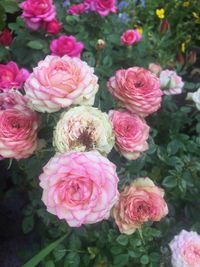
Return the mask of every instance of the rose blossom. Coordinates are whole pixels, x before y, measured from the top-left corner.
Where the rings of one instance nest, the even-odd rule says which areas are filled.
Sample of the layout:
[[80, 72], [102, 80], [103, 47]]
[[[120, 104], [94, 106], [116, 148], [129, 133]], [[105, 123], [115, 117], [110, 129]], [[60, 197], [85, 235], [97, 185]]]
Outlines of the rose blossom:
[[81, 4], [75, 4], [71, 5], [69, 9], [68, 8], [68, 13], [72, 15], [77, 15], [77, 16], [85, 12], [86, 10], [84, 3], [79, 3]]
[[58, 19], [53, 19], [53, 20], [48, 22], [44, 22], [43, 26], [45, 31], [50, 34], [53, 34], [57, 35], [59, 32], [61, 28], [61, 24], [56, 20]]
[[11, 91], [4, 92], [0, 94], [0, 110], [13, 109], [13, 108], [18, 109], [20, 109], [22, 105], [23, 106], [26, 107], [27, 105], [27, 100], [24, 96], [19, 93], [19, 91], [9, 90]]
[[142, 38], [142, 36], [137, 29], [130, 29], [128, 30], [122, 34], [121, 38], [120, 39], [122, 44], [124, 44], [130, 46], [130, 45], [138, 43]]
[[28, 27], [33, 30], [37, 30], [41, 26], [42, 22], [49, 22], [53, 20], [55, 18], [56, 14], [56, 10], [54, 5], [53, 4], [52, 0], [27, 0], [23, 2], [22, 2], [20, 6], [23, 10], [22, 16], [24, 19]]
[[76, 38], [73, 36], [62, 35], [57, 39], [52, 40], [51, 44], [50, 45], [50, 49], [52, 53], [52, 55], [56, 55], [61, 56], [67, 55], [71, 57], [80, 57], [81, 53], [84, 48], [84, 44], [81, 42], [77, 42]]
[[11, 31], [7, 28], [4, 28], [2, 32], [0, 32], [0, 44], [4, 46], [8, 46], [12, 43], [12, 39], [13, 39]]
[[88, 66], [86, 62], [82, 61], [78, 58], [72, 58], [66, 55], [64, 57], [52, 56], [48, 56], [43, 60], [39, 62], [37, 67], [33, 69], [33, 72], [28, 79], [25, 84], [24, 88], [26, 92], [26, 95], [30, 102], [30, 105], [36, 110], [42, 112], [54, 112], [64, 108], [68, 107], [73, 104], [89, 105], [93, 105], [96, 92], [98, 91], [98, 80], [97, 76], [92, 73], [94, 73], [94, 69]]
[[162, 71], [161, 70], [160, 77], [160, 85], [162, 90], [163, 88], [164, 94], [169, 95], [180, 94], [182, 93], [182, 89], [184, 85], [184, 84], [181, 77], [177, 75], [178, 74], [174, 71], [172, 71], [167, 69]]
[[178, 234], [180, 235], [176, 235], [169, 245], [171, 249], [172, 253], [172, 257], [171, 261], [173, 267], [199, 267], [200, 265], [200, 235], [193, 231], [187, 232], [189, 231], [183, 230]]
[[[38, 141], [37, 136], [40, 119], [37, 113], [26, 106], [27, 103], [25, 98], [17, 92], [8, 92], [0, 94], [0, 130], [0, 155], [6, 158], [14, 158], [18, 160], [29, 157], [36, 149], [38, 145]], [[2, 105], [2, 100], [4, 102]]]
[[114, 135], [112, 130], [112, 126], [110, 122], [107, 114], [102, 112], [96, 108], [92, 107], [87, 107], [81, 106], [79, 107], [75, 107], [63, 113], [61, 117], [56, 126], [54, 133], [53, 143], [57, 150], [61, 153], [71, 151], [82, 151], [97, 150], [101, 153], [106, 155], [110, 152], [114, 144]]
[[44, 166], [43, 171], [39, 178], [40, 180], [40, 185], [43, 189], [42, 200], [47, 207], [47, 211], [58, 216], [59, 219], [65, 219], [68, 224], [73, 227], [78, 227], [84, 224], [92, 224], [108, 218], [110, 214], [110, 210], [117, 200], [118, 196], [117, 183], [118, 185], [118, 179], [116, 171], [116, 166], [107, 159], [94, 150], [89, 152], [73, 152], [61, 154], [57, 154]]
[[147, 140], [149, 136], [149, 128], [145, 121], [145, 120], [134, 114], [130, 114], [129, 112], [125, 111], [117, 111], [111, 110], [109, 113], [109, 117], [111, 121], [113, 126], [113, 130], [116, 138], [116, 146], [117, 150], [119, 150], [123, 156], [130, 160], [133, 160], [138, 158], [142, 152], [143, 152], [148, 149], [148, 145]]
[[186, 100], [187, 99], [188, 100], [192, 100], [195, 104], [197, 109], [200, 110], [200, 87], [196, 92], [192, 93], [188, 93], [187, 96]]
[[12, 61], [11, 61], [6, 64], [0, 64], [0, 91], [7, 91], [13, 88], [17, 89], [21, 88], [24, 82], [25, 82], [29, 75], [29, 73], [25, 68], [19, 69], [16, 63]]
[[163, 92], [160, 90], [160, 86], [159, 79], [154, 74], [147, 70], [143, 68], [139, 67], [132, 67], [130, 68], [116, 71], [115, 76], [111, 77], [108, 82], [107, 85], [110, 92], [115, 98], [119, 100], [121, 105], [130, 111], [139, 115], [140, 116], [145, 117], [158, 110], [161, 104]]
[[84, 3], [87, 11], [88, 10], [89, 10], [97, 12], [98, 14], [102, 16], [106, 16], [111, 12], [115, 13], [116, 11], [116, 7], [115, 0], [85, 0]]
[[156, 75], [159, 76], [159, 75], [162, 70], [162, 68], [159, 64], [151, 63], [149, 65], [149, 70]]
[[119, 228], [120, 232], [130, 235], [136, 231], [136, 229], [140, 228], [143, 223], [149, 221], [160, 221], [163, 217], [167, 215], [168, 211], [167, 205], [164, 199], [164, 191], [153, 183], [154, 182], [147, 177], [145, 178], [137, 178], [130, 186], [126, 186], [120, 194], [119, 200], [115, 205], [113, 209], [113, 214], [115, 221]]

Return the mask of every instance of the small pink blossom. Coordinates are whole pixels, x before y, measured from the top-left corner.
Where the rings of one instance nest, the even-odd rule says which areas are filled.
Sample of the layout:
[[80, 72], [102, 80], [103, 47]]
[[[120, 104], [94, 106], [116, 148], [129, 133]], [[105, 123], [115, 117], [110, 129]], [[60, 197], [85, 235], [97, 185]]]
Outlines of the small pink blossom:
[[116, 171], [116, 166], [106, 158], [102, 156], [96, 151], [89, 152], [74, 152], [57, 154], [44, 166], [43, 171], [39, 178], [40, 180], [40, 185], [43, 189], [42, 200], [47, 207], [47, 211], [55, 215], [60, 219], [65, 219], [68, 224], [72, 227], [78, 227], [84, 224], [90, 224], [98, 222], [109, 217], [111, 209], [117, 200], [118, 196], [118, 192], [117, 187], [118, 183], [118, 179]]
[[128, 45], [128, 46], [138, 43], [142, 38], [142, 36], [140, 32], [136, 29], [130, 29], [128, 30], [122, 34], [121, 38], [120, 39], [122, 44]]
[[81, 54], [83, 49], [84, 49], [84, 45], [83, 42], [77, 42], [76, 38], [73, 36], [61, 35], [58, 39], [54, 39], [51, 43], [50, 45], [50, 49], [53, 55], [55, 55], [62, 56], [67, 55], [71, 57], [80, 57]]
[[86, 7], [84, 3], [79, 3], [81, 4], [75, 4], [69, 7], [71, 8], [68, 9], [68, 13], [72, 15], [79, 15], [85, 12], [86, 11]]
[[96, 12], [101, 16], [107, 16], [110, 12], [115, 13], [116, 13], [116, 5], [115, 0], [85, 0], [84, 3], [86, 10], [90, 10]]
[[162, 68], [159, 64], [151, 63], [149, 65], [149, 70], [156, 75], [159, 76], [159, 75], [162, 70]]
[[58, 19], [54, 19], [48, 22], [44, 22], [43, 26], [45, 31], [50, 34], [54, 34], [56, 35], [60, 32], [61, 26], [61, 24], [56, 20]]
[[7, 91], [14, 88], [16, 89], [20, 89], [21, 88], [23, 84], [29, 76], [29, 72], [25, 69], [24, 68], [20, 69], [19, 68], [15, 62], [11, 61], [6, 64], [0, 64], [0, 91]]
[[171, 257], [172, 266], [175, 267], [199, 267], [200, 265], [200, 235], [193, 231], [187, 232], [189, 231], [183, 230], [177, 235], [176, 235], [169, 245], [171, 249], [172, 253], [172, 259]]
[[121, 110], [119, 111], [111, 110], [109, 113], [109, 117], [112, 123], [115, 136], [116, 140], [116, 146], [117, 150], [119, 150], [123, 156], [130, 160], [133, 160], [138, 158], [142, 152], [143, 152], [148, 149], [148, 145], [147, 140], [149, 136], [149, 128], [145, 121], [145, 120], [134, 114], [132, 114], [126, 111]]

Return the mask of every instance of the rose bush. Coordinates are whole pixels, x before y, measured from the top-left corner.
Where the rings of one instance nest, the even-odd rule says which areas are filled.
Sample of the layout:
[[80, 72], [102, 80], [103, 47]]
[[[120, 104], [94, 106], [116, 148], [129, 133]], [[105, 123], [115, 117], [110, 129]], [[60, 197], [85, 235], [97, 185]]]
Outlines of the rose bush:
[[0, 5], [0, 164], [1, 174], [0, 184], [1, 212], [1, 249], [0, 258], [1, 266], [30, 266], [34, 263], [40, 266], [89, 267], [169, 267], [199, 264], [198, 240], [200, 231], [199, 199], [200, 189], [200, 170], [199, 159], [200, 139], [199, 90], [200, 86], [199, 73], [199, 34], [200, 10], [198, 1], [162, 1], [162, 6], [159, 0], [132, 1], [76, 0], [41, 0], [1, 0]]

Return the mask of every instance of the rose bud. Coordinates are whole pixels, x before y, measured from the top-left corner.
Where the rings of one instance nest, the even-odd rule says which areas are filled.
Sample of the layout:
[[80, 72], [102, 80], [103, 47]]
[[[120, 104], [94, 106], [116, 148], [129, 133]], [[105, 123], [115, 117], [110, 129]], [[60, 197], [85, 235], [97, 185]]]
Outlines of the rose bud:
[[13, 39], [11, 31], [7, 28], [4, 28], [2, 32], [0, 34], [0, 44], [4, 46], [8, 46], [12, 43], [12, 39]]
[[105, 48], [106, 46], [106, 42], [102, 39], [98, 39], [97, 43], [96, 44], [96, 48], [97, 50], [101, 50]]
[[163, 33], [169, 29], [170, 25], [167, 19], [163, 19], [160, 26], [159, 32], [162, 33]]
[[197, 52], [193, 50], [191, 51], [190, 51], [187, 57], [187, 60], [186, 60], [188, 64], [192, 64], [191, 65], [195, 63], [197, 59], [196, 53]]

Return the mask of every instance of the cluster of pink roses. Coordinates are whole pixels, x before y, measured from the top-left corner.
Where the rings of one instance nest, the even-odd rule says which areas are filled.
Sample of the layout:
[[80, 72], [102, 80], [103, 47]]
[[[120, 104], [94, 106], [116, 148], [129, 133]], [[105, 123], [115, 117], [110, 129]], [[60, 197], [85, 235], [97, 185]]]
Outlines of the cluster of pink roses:
[[119, 105], [124, 109], [110, 112], [110, 118], [112, 122], [116, 140], [116, 149], [124, 156], [128, 159], [135, 159], [139, 157], [141, 153], [148, 149], [148, 143], [146, 142], [149, 136], [149, 128], [144, 118], [145, 117], [158, 110], [160, 106], [162, 98], [162, 92], [160, 89], [160, 84], [157, 77], [149, 71], [143, 68], [133, 67], [126, 70], [127, 69], [118, 70], [114, 76], [110, 78], [107, 84], [110, 93], [119, 101]]
[[157, 64], [152, 63], [150, 64], [149, 65], [149, 70], [156, 74], [160, 81], [160, 85], [165, 95], [172, 95], [181, 94], [184, 84], [181, 77], [177, 75], [178, 74], [174, 71], [167, 69], [163, 70], [161, 66]]
[[79, 4], [75, 4], [70, 7], [68, 11], [69, 14], [74, 15], [79, 15], [86, 12], [91, 11], [98, 13], [101, 16], [107, 16], [110, 12], [115, 13], [116, 11], [116, 5], [115, 0], [83, 0], [85, 1]]
[[[130, 159], [135, 159], [148, 148], [147, 140], [150, 130], [142, 116], [156, 110], [155, 105], [153, 111], [151, 107], [155, 101], [158, 109], [161, 100], [161, 96], [158, 86], [156, 77], [148, 71], [140, 68], [130, 68], [126, 74], [124, 69], [119, 80], [119, 72], [115, 82], [113, 76], [108, 83], [109, 88], [118, 92], [119, 86], [125, 86], [121, 91], [120, 100], [124, 107], [128, 107], [130, 112], [123, 109], [109, 111], [109, 116], [94, 108], [84, 108], [83, 106], [93, 105], [95, 95], [98, 89], [98, 78], [94, 74], [92, 68], [78, 58], [66, 56], [61, 57], [52, 55], [40, 61], [27, 80], [24, 87], [29, 106], [40, 112], [53, 112], [58, 111], [62, 108], [67, 108], [73, 105], [83, 105], [79, 108], [73, 108], [63, 114], [54, 133], [54, 142], [59, 152], [43, 167], [43, 172], [40, 176], [40, 184], [43, 189], [42, 199], [46, 206], [48, 211], [56, 215], [61, 219], [65, 219], [70, 226], [79, 226], [86, 223], [94, 223], [108, 218], [112, 213], [121, 232], [131, 234], [146, 221], [158, 221], [167, 214], [167, 206], [163, 198], [164, 193], [148, 178], [140, 178], [119, 195], [118, 188], [118, 177], [116, 171], [116, 166], [99, 153], [107, 154], [113, 146], [113, 132], [115, 136], [117, 149], [126, 157]], [[140, 116], [134, 112], [136, 105], [140, 112]], [[126, 212], [123, 217], [121, 208]], [[152, 88], [147, 88], [149, 83]], [[143, 105], [139, 106], [140, 101]], [[160, 101], [156, 100], [158, 96]]]
[[21, 7], [23, 11], [22, 16], [23, 17], [25, 21], [27, 26], [32, 30], [37, 30], [42, 26], [48, 33], [57, 34], [61, 28], [61, 24], [57, 21], [56, 16], [56, 9], [54, 5], [52, 0], [26, 0], [20, 4], [20, 8]]

